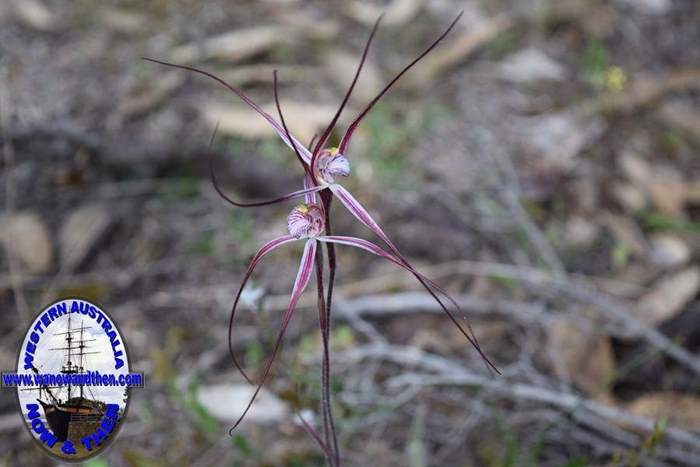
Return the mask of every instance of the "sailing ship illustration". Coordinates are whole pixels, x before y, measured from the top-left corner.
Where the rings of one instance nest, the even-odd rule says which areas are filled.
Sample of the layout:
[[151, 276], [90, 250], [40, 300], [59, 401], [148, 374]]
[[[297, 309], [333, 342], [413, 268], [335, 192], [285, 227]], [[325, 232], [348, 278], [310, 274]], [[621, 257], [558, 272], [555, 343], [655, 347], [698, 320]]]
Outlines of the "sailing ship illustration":
[[[94, 432], [100, 425], [106, 410], [106, 403], [96, 400], [89, 386], [68, 384], [61, 386], [52, 386], [44, 385], [26, 390], [39, 390], [37, 401], [42, 405], [46, 420], [51, 430], [59, 441], [71, 440], [76, 441]], [[63, 335], [65, 346], [49, 349], [53, 351], [64, 351], [64, 358], [60, 373], [64, 375], [86, 374], [85, 356], [91, 354], [98, 354], [98, 351], [85, 351], [90, 348], [87, 343], [97, 339], [86, 339], [84, 331], [91, 328], [82, 324], [78, 329], [71, 329], [71, 317], [69, 313], [67, 330], [53, 335]], [[39, 369], [33, 368], [34, 373], [40, 374]]]

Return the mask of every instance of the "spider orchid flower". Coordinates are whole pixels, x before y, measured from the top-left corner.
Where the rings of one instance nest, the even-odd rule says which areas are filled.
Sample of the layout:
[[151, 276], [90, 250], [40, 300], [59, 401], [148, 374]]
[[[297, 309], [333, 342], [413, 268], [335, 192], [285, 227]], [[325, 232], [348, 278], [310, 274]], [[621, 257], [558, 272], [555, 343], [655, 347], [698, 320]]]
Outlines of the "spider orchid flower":
[[[237, 292], [229, 322], [229, 337], [232, 337], [234, 317], [242, 292], [256, 267], [264, 257], [276, 249], [286, 244], [303, 241], [305, 244], [287, 308], [282, 317], [279, 331], [270, 355], [262, 369], [256, 388], [244, 411], [231, 429], [234, 430], [242, 421], [251, 407], [259, 392], [268, 379], [272, 366], [281, 346], [285, 333], [292, 318], [298, 302], [309, 283], [315, 266], [320, 267], [315, 261], [319, 243], [350, 246], [366, 251], [397, 265], [417, 277], [427, 290], [441, 295], [458, 308], [457, 304], [449, 294], [434, 282], [414, 269], [400, 258], [386, 251], [374, 243], [356, 237], [324, 235], [325, 225], [323, 208], [314, 198], [312, 203], [302, 203], [293, 208], [287, 218], [288, 234], [276, 238], [265, 243], [256, 253], [249, 264]], [[324, 451], [330, 452], [330, 448], [317, 438]], [[239, 369], [250, 382], [251, 380], [236, 361]]]
[[[367, 114], [403, 75], [429, 53], [449, 34], [461, 17], [461, 12], [443, 33], [416, 58], [407, 65], [380, 91], [348, 126], [337, 147], [329, 148], [325, 146], [354, 89], [367, 56], [369, 49], [382, 17], [377, 20], [365, 45], [362, 57], [349, 88], [346, 93], [339, 108], [315, 145], [311, 144], [306, 148], [289, 132], [280, 108], [276, 72], [274, 74], [274, 92], [280, 123], [242, 92], [211, 73], [194, 67], [169, 63], [152, 59], [145, 59], [159, 64], [191, 71], [209, 77], [227, 88], [270, 123], [284, 143], [291, 147], [304, 170], [304, 188], [271, 200], [245, 203], [234, 200], [225, 193], [218, 184], [211, 159], [210, 164], [211, 176], [215, 189], [228, 202], [239, 207], [251, 207], [268, 205], [304, 197], [307, 205], [311, 206], [318, 192], [321, 197], [325, 211], [325, 227], [330, 230], [330, 221], [327, 215], [330, 207], [331, 193], [341, 202], [350, 213], [386, 243], [391, 251], [390, 260], [412, 273], [436, 300], [451, 320], [482, 357], [489, 369], [499, 373], [498, 369], [490, 362], [481, 349], [468, 323], [465, 328], [437, 295], [447, 296], [441, 288], [414, 269], [389, 237], [369, 213], [351, 193], [337, 182], [338, 178], [350, 176], [350, 164], [346, 154], [353, 135]], [[294, 240], [294, 235], [274, 240], [264, 246], [250, 264], [253, 265], [271, 249]], [[338, 238], [329, 236], [317, 241], [328, 242], [329, 262], [335, 261], [333, 244], [342, 243]], [[375, 254], [379, 251], [356, 239], [349, 243]], [[328, 300], [330, 309], [330, 298], [334, 268], [332, 264]], [[234, 362], [240, 368], [232, 353]], [[447, 298], [455, 306], [454, 300]], [[388, 259], [383, 253], [379, 255]]]

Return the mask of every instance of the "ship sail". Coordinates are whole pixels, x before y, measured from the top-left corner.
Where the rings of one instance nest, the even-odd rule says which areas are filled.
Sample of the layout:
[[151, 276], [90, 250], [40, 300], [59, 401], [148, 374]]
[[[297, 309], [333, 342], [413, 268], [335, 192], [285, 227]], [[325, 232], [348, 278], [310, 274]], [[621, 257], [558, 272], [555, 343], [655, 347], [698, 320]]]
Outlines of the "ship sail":
[[[43, 409], [47, 423], [58, 440], [63, 441], [67, 439], [77, 442], [82, 438], [95, 431], [100, 424], [105, 413], [106, 406], [104, 402], [95, 399], [89, 388], [82, 384], [75, 385], [68, 384], [64, 386], [52, 386], [44, 385], [26, 390], [38, 390], [39, 394], [37, 399]], [[64, 346], [50, 349], [54, 351], [64, 351], [64, 359], [59, 372], [64, 375], [77, 375], [86, 373], [86, 355], [101, 353], [97, 351], [88, 351], [89, 347], [88, 343], [97, 339], [85, 339], [85, 330], [90, 328], [81, 324], [78, 329], [72, 329], [71, 315], [68, 314], [67, 331], [53, 334], [64, 336]], [[31, 367], [35, 374], [41, 374], [36, 367]]]

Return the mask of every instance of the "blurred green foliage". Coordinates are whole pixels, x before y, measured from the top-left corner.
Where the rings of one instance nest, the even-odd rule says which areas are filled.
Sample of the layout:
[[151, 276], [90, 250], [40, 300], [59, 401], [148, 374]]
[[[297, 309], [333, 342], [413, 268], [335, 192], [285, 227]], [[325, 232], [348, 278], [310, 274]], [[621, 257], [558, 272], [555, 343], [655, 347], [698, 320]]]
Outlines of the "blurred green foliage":
[[416, 143], [420, 137], [442, 121], [450, 117], [451, 111], [443, 105], [437, 104], [405, 105], [405, 103], [393, 101], [394, 102], [379, 102], [366, 118], [362, 128], [369, 140], [366, 151], [366, 157], [372, 164], [380, 183], [389, 185], [393, 188], [406, 187], [405, 183], [396, 183], [406, 181], [406, 154]]

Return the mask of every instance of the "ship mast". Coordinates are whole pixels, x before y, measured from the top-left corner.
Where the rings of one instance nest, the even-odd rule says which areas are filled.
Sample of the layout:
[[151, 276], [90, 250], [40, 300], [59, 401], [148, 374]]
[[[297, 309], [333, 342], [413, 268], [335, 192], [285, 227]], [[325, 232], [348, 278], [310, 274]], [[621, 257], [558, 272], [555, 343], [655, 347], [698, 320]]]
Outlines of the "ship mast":
[[[67, 349], [67, 365], [62, 371], [63, 374], [69, 374], [73, 373], [72, 368], [72, 346], [71, 344], [73, 339], [71, 325], [71, 316], [69, 313], [68, 318], [67, 333], [66, 337]], [[71, 400], [71, 391], [72, 387], [71, 384], [68, 384], [67, 389], [67, 402]]]
[[[79, 356], [79, 370], [81, 373], [84, 372], [83, 361], [85, 344], [83, 339], [84, 323], [85, 322], [81, 321], [80, 333], [79, 348], [80, 353]], [[83, 386], [81, 383], [80, 387], [80, 395], [81, 401], [83, 398]]]
[[[62, 350], [66, 351], [66, 363], [61, 368], [61, 374], [68, 375], [84, 373], [84, 356], [88, 354], [96, 354], [100, 352], [85, 352], [86, 342], [94, 341], [97, 339], [84, 339], [84, 330], [91, 327], [85, 327], [82, 321], [79, 330], [72, 330], [71, 316], [69, 313], [68, 318], [67, 332], [57, 333], [54, 335], [65, 335], [65, 340], [66, 346], [61, 348], [54, 348], [49, 350]], [[67, 397], [66, 404], [72, 399], [72, 384], [67, 384]], [[84, 396], [84, 385], [80, 383], [79, 388], [80, 401]], [[77, 364], [73, 363], [73, 356], [78, 358]], [[73, 335], [79, 332], [79, 338]], [[76, 356], [73, 350], [79, 350]]]

